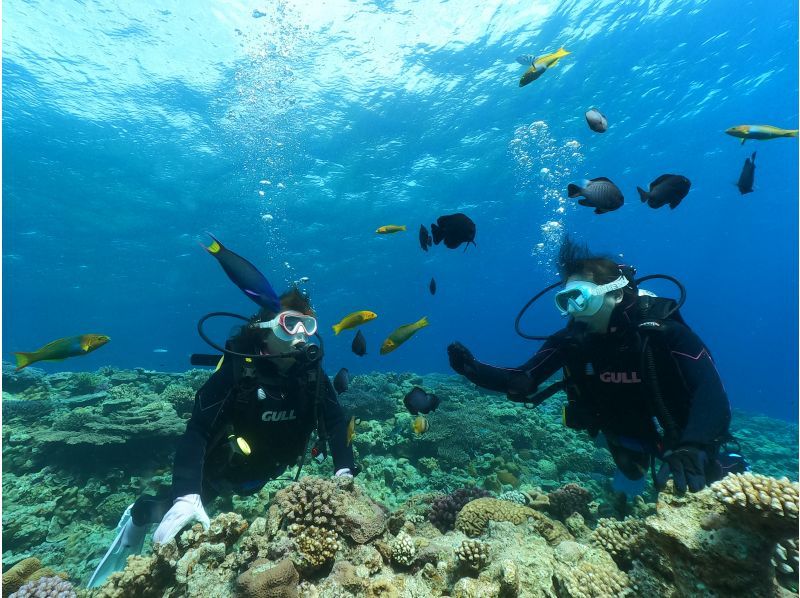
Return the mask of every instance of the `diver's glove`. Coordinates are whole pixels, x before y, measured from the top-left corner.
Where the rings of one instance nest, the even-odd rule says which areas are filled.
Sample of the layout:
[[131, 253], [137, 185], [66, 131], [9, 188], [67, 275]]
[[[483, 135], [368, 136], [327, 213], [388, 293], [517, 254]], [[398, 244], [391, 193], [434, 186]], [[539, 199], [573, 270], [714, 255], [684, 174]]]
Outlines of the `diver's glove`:
[[699, 491], [707, 485], [706, 468], [709, 462], [709, 456], [705, 450], [692, 446], [683, 446], [670, 451], [666, 451], [662, 457], [663, 463], [659, 469], [654, 481], [657, 489], [662, 490], [671, 474], [673, 478], [676, 489], [679, 493], [685, 492], [687, 488], [693, 492]]
[[206, 530], [210, 525], [209, 518], [205, 511], [199, 494], [190, 494], [178, 498], [174, 501], [173, 505], [165, 515], [153, 535], [153, 543], [165, 543], [172, 539], [185, 527], [193, 522], [200, 522]]
[[450, 366], [456, 372], [462, 375], [468, 375], [476, 372], [475, 365], [476, 361], [469, 349], [457, 341], [447, 347]]

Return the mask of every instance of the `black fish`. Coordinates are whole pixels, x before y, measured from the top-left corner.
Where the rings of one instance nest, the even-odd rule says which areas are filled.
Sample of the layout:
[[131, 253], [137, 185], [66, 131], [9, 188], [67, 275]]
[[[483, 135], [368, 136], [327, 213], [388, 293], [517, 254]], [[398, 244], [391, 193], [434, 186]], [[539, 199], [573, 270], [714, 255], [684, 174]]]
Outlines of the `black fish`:
[[691, 182], [685, 177], [681, 175], [665, 174], [660, 176], [651, 183], [650, 182], [649, 191], [645, 191], [639, 187], [637, 188], [642, 202], [646, 202], [652, 208], [657, 209], [669, 203], [671, 209], [677, 207], [690, 190]]
[[347, 391], [349, 384], [349, 371], [345, 368], [341, 368], [334, 378], [333, 382], [333, 386], [337, 393], [337, 394], [341, 394]]
[[592, 108], [584, 114], [588, 125], [591, 130], [599, 133], [603, 133], [607, 130], [608, 126], [607, 118], [600, 111], [595, 108]]
[[598, 177], [590, 180], [584, 188], [574, 184], [569, 184], [567, 189], [568, 197], [573, 198], [582, 196], [586, 199], [581, 199], [577, 202], [582, 206], [595, 207], [595, 214], [601, 214], [618, 209], [624, 204], [624, 198], [618, 187], [606, 177]]
[[436, 395], [428, 393], [416, 385], [404, 398], [404, 403], [409, 412], [413, 415], [417, 415], [421, 413], [426, 414], [436, 410], [440, 403], [439, 399]]
[[746, 159], [744, 164], [738, 181], [736, 185], [742, 195], [749, 193], [753, 191], [756, 152], [753, 152], [752, 156]]
[[446, 247], [452, 249], [456, 248], [463, 243], [467, 244], [471, 243], [475, 244], [474, 240], [476, 232], [476, 228], [475, 224], [469, 217], [462, 213], [458, 213], [439, 217], [436, 224], [431, 224], [431, 230], [434, 244], [438, 245], [443, 240]]
[[431, 295], [435, 295], [436, 291], [436, 283], [434, 278], [432, 278], [429, 284], [429, 288]]
[[358, 330], [352, 342], [351, 348], [352, 352], [358, 356], [362, 356], [366, 354], [366, 342], [361, 330]]
[[430, 235], [428, 231], [424, 225], [420, 225], [419, 238], [420, 245], [423, 250], [427, 252], [429, 247], [432, 245], [432, 240]]

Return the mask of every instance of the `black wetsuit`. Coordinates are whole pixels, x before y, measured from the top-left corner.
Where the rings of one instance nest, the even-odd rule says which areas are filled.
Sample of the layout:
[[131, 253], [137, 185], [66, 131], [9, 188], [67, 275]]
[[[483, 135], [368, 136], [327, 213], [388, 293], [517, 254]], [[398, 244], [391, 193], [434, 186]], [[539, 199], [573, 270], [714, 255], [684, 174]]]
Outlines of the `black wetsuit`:
[[[647, 469], [650, 456], [660, 456], [667, 450], [680, 446], [697, 446], [715, 455], [720, 443], [727, 438], [731, 414], [727, 396], [709, 351], [699, 337], [680, 320], [660, 320], [640, 327], [628, 314], [626, 309], [614, 313], [607, 334], [581, 333], [581, 325], [574, 322], [551, 336], [530, 360], [517, 368], [498, 368], [476, 361], [463, 373], [474, 383], [484, 388], [507, 393], [511, 401], [524, 402], [537, 391], [538, 387], [560, 369], [564, 369], [568, 400], [564, 415], [565, 423], [570, 427], [586, 430], [593, 436], [602, 431], [608, 440], [609, 448], [620, 470], [629, 478], [639, 479]], [[656, 376], [652, 375], [643, 354], [644, 338], [651, 349]], [[660, 394], [661, 409], [654, 401], [654, 393]], [[708, 471], [709, 477], [718, 477], [714, 471]], [[659, 389], [653, 390], [654, 378]]]
[[[258, 360], [257, 375], [253, 378], [241, 378], [237, 369], [243, 366], [240, 359], [226, 357], [222, 365], [197, 392], [192, 415], [176, 449], [171, 494], [156, 497], [141, 496], [131, 511], [136, 526], [160, 521], [175, 499], [190, 494], [200, 494], [204, 504], [219, 495], [232, 494], [246, 495], [257, 492], [267, 481], [280, 475], [288, 466], [296, 464], [306, 448], [310, 435], [317, 425], [315, 420], [316, 374], [320, 376], [319, 420], [325, 431], [333, 459], [334, 471], [345, 468], [355, 471], [353, 452], [346, 439], [347, 422], [331, 383], [322, 370], [296, 363], [283, 375], [267, 360]], [[232, 450], [227, 437], [231, 434], [243, 438], [250, 447], [251, 455], [245, 456]]]

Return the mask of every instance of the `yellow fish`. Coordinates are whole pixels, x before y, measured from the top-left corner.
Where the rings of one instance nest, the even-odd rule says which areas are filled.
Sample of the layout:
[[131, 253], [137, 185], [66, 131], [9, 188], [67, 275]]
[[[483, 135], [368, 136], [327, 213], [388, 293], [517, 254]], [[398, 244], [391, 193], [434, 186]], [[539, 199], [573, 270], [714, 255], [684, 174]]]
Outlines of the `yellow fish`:
[[104, 345], [109, 341], [110, 337], [99, 334], [85, 334], [59, 339], [51, 342], [33, 352], [16, 352], [17, 371], [37, 361], [53, 361], [65, 359], [74, 356], [84, 355]]
[[429, 426], [427, 419], [423, 415], [419, 415], [412, 421], [412, 430], [418, 435], [422, 434], [428, 430]]
[[336, 324], [332, 326], [332, 327], [336, 336], [341, 330], [350, 329], [377, 318], [377, 314], [373, 312], [365, 310], [354, 312], [346, 316]]
[[378, 234], [389, 234], [407, 230], [406, 229], [406, 225], [386, 225], [378, 228], [375, 232]]
[[746, 140], [750, 139], [761, 140], [768, 140], [783, 137], [798, 137], [798, 130], [789, 130], [767, 125], [738, 125], [727, 129], [724, 133], [742, 139], [741, 144], [744, 144]]
[[355, 435], [355, 427], [361, 421], [354, 416], [352, 416], [349, 422], [347, 427], [346, 438], [346, 445], [350, 446]]
[[534, 58], [529, 69], [524, 73], [519, 82], [519, 86], [522, 87], [539, 78], [547, 69], [556, 64], [562, 58], [572, 53], [567, 51], [563, 47], [553, 53]]
[[416, 322], [404, 325], [399, 327], [391, 333], [383, 343], [380, 350], [380, 354], [384, 355], [393, 351], [410, 338], [415, 333], [420, 329], [426, 327], [429, 323], [426, 316]]

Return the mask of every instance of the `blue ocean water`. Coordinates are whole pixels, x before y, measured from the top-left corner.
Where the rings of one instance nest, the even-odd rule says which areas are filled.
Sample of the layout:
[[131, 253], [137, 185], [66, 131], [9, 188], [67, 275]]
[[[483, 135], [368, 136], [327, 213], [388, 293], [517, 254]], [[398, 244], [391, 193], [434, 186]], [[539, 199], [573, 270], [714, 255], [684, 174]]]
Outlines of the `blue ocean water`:
[[[209, 350], [196, 335], [196, 319], [212, 310], [251, 314], [257, 307], [231, 285], [217, 263], [198, 246], [207, 230], [258, 266], [280, 291], [305, 276], [326, 339], [326, 367], [331, 374], [344, 365], [354, 373], [376, 370], [448, 371], [445, 346], [458, 338], [483, 361], [510, 366], [524, 362], [539, 346], [514, 335], [513, 318], [531, 295], [556, 279], [553, 257], [564, 233], [636, 266], [640, 274], [665, 273], [678, 277], [689, 289], [683, 316], [709, 345], [734, 406], [795, 421], [798, 391], [797, 139], [745, 143], [722, 133], [736, 124], [768, 124], [794, 129], [798, 120], [798, 3], [745, 1], [571, 2], [383, 1], [162, 3], [94, 2], [41, 3], [13, 0], [3, 5], [3, 359], [63, 336], [92, 332], [111, 335], [111, 343], [86, 357], [41, 365], [47, 371], [95, 369], [104, 365], [183, 371], [190, 353]], [[477, 248], [419, 250], [417, 227], [459, 210], [477, 222]], [[566, 184], [600, 176], [610, 177], [626, 194], [623, 209], [600, 216], [566, 198]], [[642, 206], [635, 191], [663, 173], [681, 173], [693, 181], [691, 193], [676, 210]], [[363, 327], [370, 353], [361, 359], [350, 352], [351, 332], [334, 337], [329, 328], [349, 311], [373, 309], [380, 317]], [[520, 89], [518, 55], [550, 53], [563, 46], [572, 53], [530, 85]], [[425, 315], [431, 324], [390, 356], [377, 355], [381, 341], [395, 328]], [[564, 324], [546, 298], [524, 319], [526, 330], [546, 335]], [[745, 158], [757, 150], [756, 191], [742, 197], [734, 186]], [[602, 136], [587, 129], [583, 113], [594, 105], [607, 115], [611, 128]], [[384, 224], [406, 224], [408, 232], [382, 236], [373, 233]], [[210, 327], [221, 340], [233, 321]], [[658, 282], [651, 290], [670, 296], [674, 289]], [[437, 280], [437, 295], [427, 292], [431, 276]]]

